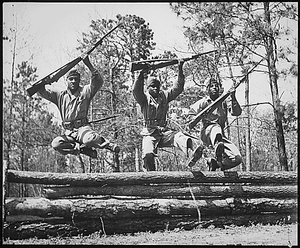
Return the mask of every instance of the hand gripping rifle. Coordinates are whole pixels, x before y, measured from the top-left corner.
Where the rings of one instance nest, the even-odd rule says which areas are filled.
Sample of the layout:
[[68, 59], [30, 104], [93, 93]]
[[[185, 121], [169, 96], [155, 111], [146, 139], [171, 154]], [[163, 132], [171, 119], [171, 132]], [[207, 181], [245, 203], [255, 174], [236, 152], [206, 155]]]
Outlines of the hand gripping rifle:
[[193, 120], [191, 120], [188, 124], [189, 129], [190, 129], [194, 128], [197, 123], [205, 116], [208, 114], [212, 113], [217, 107], [218, 103], [223, 102], [239, 85], [246, 80], [248, 75], [264, 60], [262, 59], [252, 67], [250, 71], [238, 82], [233, 84], [229, 90], [225, 93], [217, 98], [216, 100], [206, 107], [195, 116]]
[[[154, 70], [168, 66], [174, 65], [178, 63], [179, 59], [167, 60], [169, 59], [155, 59], [151, 60], [148, 60], [132, 62], [130, 65], [130, 71], [133, 72], [139, 70], [145, 69], [150, 70]], [[209, 54], [210, 53], [215, 52], [218, 50], [214, 50], [210, 51], [194, 55], [193, 56], [181, 59], [181, 60], [186, 61], [192, 60], [197, 58], [203, 55]], [[159, 62], [161, 63], [156, 63]]]
[[27, 89], [27, 92], [30, 97], [40, 90], [44, 85], [50, 84], [57, 81], [82, 60], [92, 52], [97, 46], [101, 44], [103, 40], [117, 28], [123, 23], [120, 23], [112, 29], [107, 33], [89, 50], [77, 58], [59, 68], [36, 82], [31, 86]]

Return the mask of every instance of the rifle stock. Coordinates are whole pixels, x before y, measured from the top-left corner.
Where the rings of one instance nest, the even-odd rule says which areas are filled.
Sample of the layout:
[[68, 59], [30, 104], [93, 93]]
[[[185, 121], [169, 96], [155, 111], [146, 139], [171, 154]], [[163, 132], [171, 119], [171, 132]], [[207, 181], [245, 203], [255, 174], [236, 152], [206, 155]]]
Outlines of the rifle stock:
[[[132, 72], [144, 69], [149, 70], [154, 70], [165, 67], [173, 65], [178, 64], [178, 63], [180, 59], [173, 59], [175, 60], [170, 60], [165, 62], [157, 63], [156, 64], [154, 63], [160, 60], [152, 60], [140, 61], [132, 62], [130, 65], [130, 71]], [[217, 51], [218, 50], [213, 50], [211, 51], [210, 51], [194, 55], [193, 56], [181, 59], [181, 60], [186, 61], [192, 60], [204, 55]]]
[[107, 33], [90, 49], [77, 58], [59, 68], [41, 79], [36, 82], [26, 90], [29, 96], [32, 97], [32, 96], [46, 85], [57, 81], [82, 60], [92, 52], [97, 46], [101, 44], [104, 39], [118, 27], [123, 23], [120, 23], [112, 29]]
[[188, 124], [189, 129], [191, 129], [195, 127], [196, 125], [203, 117], [204, 116], [212, 112], [216, 109], [218, 103], [222, 102], [229, 96], [232, 91], [238, 87], [241, 83], [245, 81], [248, 75], [265, 59], [262, 59], [252, 67], [248, 72], [237, 84], [233, 84], [227, 92], [220, 96], [213, 102], [198, 113], [193, 120], [191, 120]]

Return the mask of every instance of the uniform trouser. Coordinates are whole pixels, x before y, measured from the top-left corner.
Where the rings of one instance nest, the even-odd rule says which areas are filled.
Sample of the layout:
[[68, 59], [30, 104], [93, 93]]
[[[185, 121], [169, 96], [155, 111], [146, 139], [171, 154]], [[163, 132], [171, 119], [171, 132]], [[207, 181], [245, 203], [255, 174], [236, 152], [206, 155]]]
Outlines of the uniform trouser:
[[155, 169], [155, 161], [154, 157], [157, 156], [157, 148], [168, 147], [176, 147], [183, 151], [187, 156], [188, 154], [188, 148], [193, 149], [192, 139], [181, 132], [177, 132], [170, 130], [161, 132], [157, 130], [152, 134], [143, 136], [142, 145], [142, 157], [144, 161], [144, 167], [148, 170], [154, 171]]
[[80, 152], [76, 149], [75, 148], [77, 142], [81, 145], [85, 145], [86, 147], [103, 148], [101, 145], [103, 142], [107, 142], [107, 140], [102, 137], [89, 126], [84, 126], [77, 129], [75, 129], [71, 131], [67, 130], [65, 134], [57, 137], [53, 140], [51, 145], [55, 150], [64, 155], [71, 154], [77, 155]]
[[202, 130], [201, 135], [201, 141], [208, 146], [213, 145], [214, 149], [217, 144], [217, 137], [222, 135], [222, 141], [224, 145], [224, 155], [222, 159], [223, 169], [229, 169], [234, 167], [238, 165], [242, 162], [242, 158], [240, 153], [237, 147], [229, 140], [225, 137], [224, 137], [221, 126], [218, 124], [212, 124]]

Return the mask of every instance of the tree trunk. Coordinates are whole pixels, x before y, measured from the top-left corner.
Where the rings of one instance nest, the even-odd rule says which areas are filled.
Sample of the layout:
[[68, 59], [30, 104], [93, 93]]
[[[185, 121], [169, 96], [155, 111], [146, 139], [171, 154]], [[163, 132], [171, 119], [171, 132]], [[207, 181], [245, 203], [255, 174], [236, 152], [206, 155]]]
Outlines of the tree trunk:
[[[8, 125], [8, 139], [6, 143], [7, 145], [7, 151], [6, 156], [7, 166], [8, 170], [11, 166], [11, 162], [10, 157], [12, 142], [12, 132], [13, 112], [13, 97], [15, 89], [14, 79], [15, 75], [15, 66], [16, 58], [17, 38], [17, 27], [13, 28], [14, 35], [13, 40], [13, 51], [12, 58], [11, 77], [11, 98], [9, 110]], [[9, 192], [9, 188], [8, 191], [6, 192]]]
[[[114, 74], [115, 68], [113, 68], [110, 70], [111, 86], [111, 106], [114, 114], [115, 113], [117, 112], [116, 94], [114, 79]], [[114, 158], [115, 164], [113, 167], [113, 172], [120, 172], [120, 166], [119, 153], [114, 153]], [[118, 137], [118, 131], [115, 125], [115, 124], [113, 126], [114, 131], [113, 133], [114, 139], [113, 143]]]
[[246, 129], [246, 142], [245, 146], [246, 154], [246, 171], [251, 171], [251, 153], [250, 134], [250, 116], [249, 97], [249, 76], [247, 76], [247, 78], [245, 82], [245, 95], [246, 113], [246, 122], [247, 120]]
[[62, 217], [73, 221], [89, 219], [99, 219], [100, 217], [104, 220], [110, 219], [115, 220], [127, 218], [133, 219], [154, 218], [162, 218], [176, 216], [188, 216], [200, 218], [204, 216], [231, 215], [275, 213], [297, 213], [297, 198], [278, 199], [270, 198], [255, 198], [251, 199], [239, 198], [213, 199], [193, 200], [165, 199], [126, 199], [122, 200], [112, 199], [71, 199], [51, 200], [44, 198], [20, 198], [7, 201], [5, 208], [9, 216], [20, 215], [29, 215], [43, 217]]
[[7, 161], [5, 160], [4, 159], [2, 168], [3, 172], [3, 175], [2, 173], [3, 177], [2, 186], [3, 187], [2, 192], [2, 219], [4, 222], [6, 217], [5, 212], [5, 205], [7, 194]]
[[135, 148], [135, 168], [136, 172], [139, 172], [140, 171], [139, 162], [139, 150], [137, 145]]
[[215, 198], [238, 197], [250, 198], [269, 197], [283, 198], [292, 197], [297, 197], [297, 191], [298, 187], [297, 185], [289, 186], [284, 185], [276, 186], [249, 186], [239, 185], [215, 186], [188, 184], [179, 185], [169, 184], [167, 185], [162, 184], [158, 185], [139, 185], [138, 187], [134, 185], [122, 186], [85, 187], [83, 186], [44, 186], [43, 191], [43, 196], [49, 199], [54, 199], [77, 196], [97, 196], [101, 195], [116, 196], [132, 196], [154, 198], [171, 198], [192, 199], [190, 191], [191, 191], [196, 199], [205, 198]]
[[216, 227], [223, 227], [228, 225], [245, 226], [259, 224], [271, 224], [271, 225], [280, 223], [285, 224], [290, 224], [297, 221], [297, 214], [278, 214], [266, 215], [256, 214], [254, 215], [219, 216], [213, 217], [203, 217], [200, 221], [196, 218], [185, 216], [181, 217], [134, 219], [104, 220], [100, 218], [76, 221], [77, 222], [60, 219], [49, 218], [40, 220], [39, 222], [27, 220], [25, 223], [20, 217], [18, 221], [13, 221], [9, 223], [5, 224], [4, 231], [6, 238], [15, 239], [42, 238], [46, 239], [50, 237], [68, 237], [81, 234], [88, 235], [96, 232], [107, 235], [116, 234], [132, 233], [150, 231], [174, 230], [176, 228], [187, 230], [190, 230], [198, 226], [204, 228], [213, 225]]
[[231, 183], [246, 183], [269, 184], [274, 184], [278, 185], [283, 184], [297, 184], [298, 180], [297, 172], [249, 172], [227, 171], [222, 172], [196, 171], [189, 172], [185, 171], [162, 171], [140, 172], [105, 173], [88, 173], [84, 174], [80, 173], [61, 173], [41, 172], [8, 170], [7, 181], [11, 183], [50, 184], [62, 185], [85, 186], [118, 185], [136, 185], [162, 183]]
[[[274, 109], [274, 114], [276, 131], [277, 135], [276, 134], [277, 139], [279, 158], [281, 168], [288, 172], [288, 166], [283, 129], [282, 122], [282, 114], [280, 110], [280, 100], [278, 92], [278, 87], [277, 80], [278, 76], [276, 70], [276, 59], [274, 54], [276, 51], [276, 46], [273, 32], [271, 27], [272, 23], [271, 22], [269, 6], [269, 2], [264, 2], [265, 19], [267, 26], [268, 30], [266, 38], [266, 42], [265, 44], [267, 55], [267, 60], [269, 71], [269, 77], [271, 90]], [[275, 49], [274, 47], [275, 44]]]

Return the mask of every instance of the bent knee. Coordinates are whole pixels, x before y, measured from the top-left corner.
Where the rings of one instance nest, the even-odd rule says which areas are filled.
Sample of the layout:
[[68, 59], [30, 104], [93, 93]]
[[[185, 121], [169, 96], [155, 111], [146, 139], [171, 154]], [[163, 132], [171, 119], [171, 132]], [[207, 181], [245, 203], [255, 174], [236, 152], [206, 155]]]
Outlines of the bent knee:
[[155, 171], [155, 155], [152, 153], [147, 153], [143, 159], [144, 161], [144, 166], [147, 171]]
[[240, 155], [236, 155], [235, 157], [229, 160], [225, 160], [223, 163], [223, 169], [225, 170], [230, 169], [237, 166], [243, 162], [242, 157]]
[[232, 163], [230, 163], [232, 167], [234, 167], [238, 165], [243, 162], [242, 157], [239, 155], [235, 155], [235, 156], [230, 162]]
[[82, 143], [86, 145], [87, 146], [91, 146], [95, 144], [100, 144], [104, 142], [105, 141], [98, 133], [94, 132], [90, 132], [88, 133], [82, 137]]

